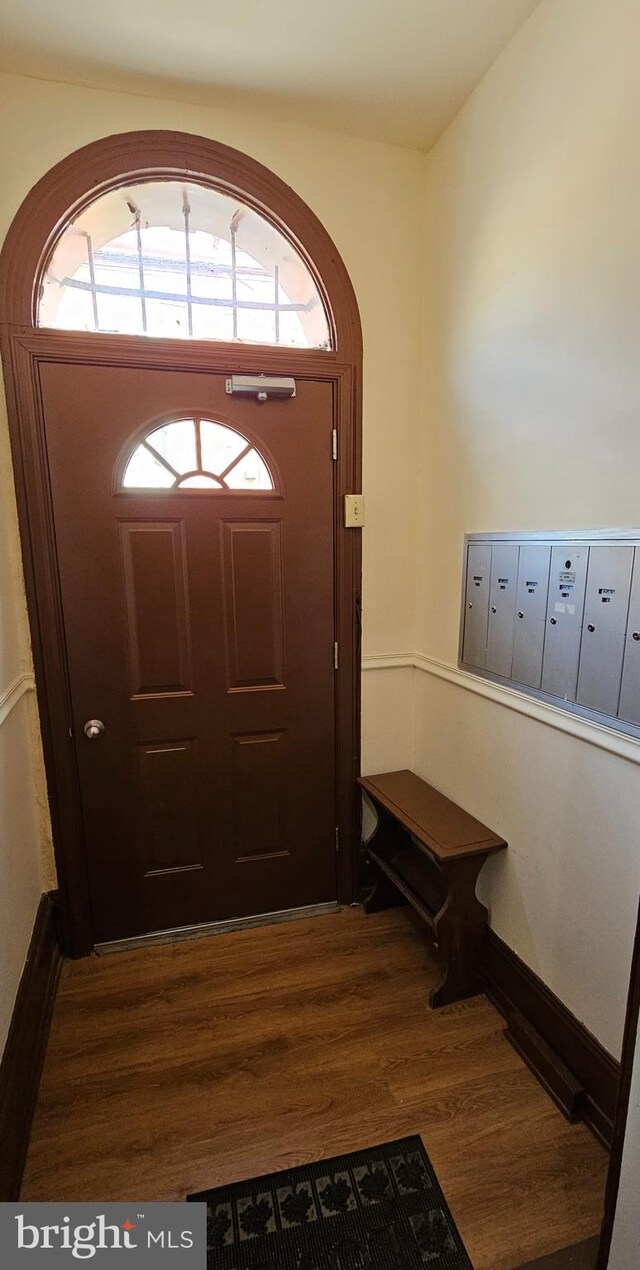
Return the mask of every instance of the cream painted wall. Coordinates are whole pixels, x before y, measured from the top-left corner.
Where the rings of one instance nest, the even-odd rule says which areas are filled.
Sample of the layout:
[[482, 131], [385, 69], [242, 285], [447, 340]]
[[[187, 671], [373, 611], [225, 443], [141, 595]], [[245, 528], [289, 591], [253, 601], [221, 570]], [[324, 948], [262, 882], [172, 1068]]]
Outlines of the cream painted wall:
[[[640, 7], [635, 0], [543, 0], [427, 158], [427, 265], [425, 275], [425, 391], [419, 496], [417, 650], [426, 657], [456, 666], [463, 536], [468, 531], [581, 528], [640, 524], [640, 251], [638, 247], [640, 152], [638, 148]], [[637, 766], [473, 694], [467, 687], [435, 678], [427, 664], [416, 672], [415, 767], [510, 839], [508, 856], [491, 864], [483, 885], [495, 928], [612, 1052], [619, 1053], [640, 879], [640, 772]]]
[[487, 863], [481, 876], [478, 894], [489, 909], [492, 927], [617, 1058], [620, 1052], [640, 877], [638, 854], [638, 790], [640, 771], [637, 765], [422, 670], [416, 670], [414, 769], [505, 837], [510, 849]]
[[412, 767], [414, 748], [413, 714], [415, 685], [413, 668], [409, 667], [365, 670], [363, 675], [362, 696], [363, 729], [361, 761], [364, 774]]

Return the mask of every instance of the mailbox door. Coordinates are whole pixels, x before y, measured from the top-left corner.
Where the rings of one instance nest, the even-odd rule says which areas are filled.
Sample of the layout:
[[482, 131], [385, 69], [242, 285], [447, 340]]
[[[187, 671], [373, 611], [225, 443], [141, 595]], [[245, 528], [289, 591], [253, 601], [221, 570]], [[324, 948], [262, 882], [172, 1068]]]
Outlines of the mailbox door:
[[513, 628], [518, 566], [518, 546], [511, 544], [494, 543], [492, 551], [486, 662], [486, 669], [493, 673], [507, 678], [511, 677], [513, 649]]
[[634, 550], [628, 546], [592, 546], [590, 549], [577, 695], [577, 703], [613, 716], [618, 714], [625, 638]]
[[463, 663], [480, 668], [485, 668], [491, 561], [491, 543], [471, 543], [468, 545], [463, 650]]
[[512, 676], [513, 681], [539, 690], [541, 683], [551, 551], [550, 546], [536, 545], [520, 546], [514, 629]]
[[624, 654], [622, 685], [618, 715], [622, 719], [640, 726], [640, 548], [635, 549], [635, 562]]
[[566, 700], [575, 701], [585, 590], [588, 547], [584, 545], [567, 544], [552, 547], [543, 660], [543, 669], [541, 686], [544, 691]]

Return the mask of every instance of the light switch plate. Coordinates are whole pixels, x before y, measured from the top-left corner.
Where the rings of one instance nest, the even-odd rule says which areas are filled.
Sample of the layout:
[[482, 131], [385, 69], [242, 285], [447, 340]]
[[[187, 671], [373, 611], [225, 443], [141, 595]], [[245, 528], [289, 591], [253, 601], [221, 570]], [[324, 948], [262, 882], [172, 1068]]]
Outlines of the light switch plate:
[[344, 523], [346, 528], [363, 528], [365, 517], [364, 494], [345, 494], [345, 518]]

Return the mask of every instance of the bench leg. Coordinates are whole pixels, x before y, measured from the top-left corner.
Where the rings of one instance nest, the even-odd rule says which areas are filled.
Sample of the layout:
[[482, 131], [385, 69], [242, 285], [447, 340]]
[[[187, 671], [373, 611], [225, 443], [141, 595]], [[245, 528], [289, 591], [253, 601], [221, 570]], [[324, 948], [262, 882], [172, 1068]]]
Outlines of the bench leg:
[[433, 1009], [476, 995], [482, 990], [479, 975], [479, 963], [481, 936], [487, 920], [487, 910], [476, 897], [475, 890], [478, 876], [484, 863], [484, 856], [441, 862], [441, 868], [447, 882], [447, 898], [435, 920], [435, 938], [444, 962], [444, 972], [441, 981], [430, 993], [429, 1004]]

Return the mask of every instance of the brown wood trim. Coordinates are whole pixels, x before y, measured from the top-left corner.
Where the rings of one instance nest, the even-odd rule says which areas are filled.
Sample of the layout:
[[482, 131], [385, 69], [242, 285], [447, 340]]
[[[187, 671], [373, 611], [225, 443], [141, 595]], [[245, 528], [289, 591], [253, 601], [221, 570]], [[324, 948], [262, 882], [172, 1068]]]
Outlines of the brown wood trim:
[[70, 363], [86, 362], [93, 364], [145, 368], [203, 371], [211, 368], [244, 371], [259, 364], [266, 372], [276, 374], [286, 366], [294, 377], [329, 381], [352, 370], [352, 364], [332, 352], [274, 346], [241, 345], [222, 341], [169, 339], [160, 337], [134, 336], [96, 332], [74, 332], [45, 328], [11, 327], [11, 331], [25, 351], [41, 360]]
[[627, 1120], [638, 1032], [638, 1024], [640, 1013], [640, 907], [639, 910], [632, 959], [631, 973], [624, 1032], [619, 1088], [611, 1146], [611, 1158], [605, 1196], [605, 1210], [597, 1266], [597, 1270], [606, 1270], [611, 1246], [621, 1171]]
[[554, 1051], [520, 1014], [514, 1011], [509, 1018], [509, 1026], [505, 1032], [505, 1036], [530, 1068], [569, 1121], [573, 1123], [580, 1119], [584, 1102], [584, 1091], [581, 1085]]
[[25, 965], [19, 986], [0, 1070], [0, 1201], [10, 1201], [18, 1198], [55, 1000], [62, 961], [55, 937], [53, 897], [44, 893], [39, 903]]
[[[284, 182], [249, 156], [207, 139], [174, 132], [139, 132], [108, 137], [71, 154], [42, 178], [24, 201], [10, 229], [0, 256], [0, 329], [24, 566], [60, 892], [60, 929], [65, 953], [84, 956], [93, 945], [77, 773], [68, 738], [70, 699], [39, 383], [40, 361], [91, 362], [103, 364], [292, 374], [332, 382], [339, 441], [335, 491], [335, 622], [340, 654], [336, 683], [338, 900], [345, 905], [354, 901], [357, 893], [359, 800], [356, 789], [360, 749], [360, 644], [361, 532], [344, 529], [342, 510], [344, 494], [362, 487], [362, 335], [356, 298], [347, 272], [337, 250], [318, 218]], [[330, 316], [335, 346], [333, 350], [305, 350], [36, 329], [33, 324], [40, 277], [54, 242], [69, 218], [101, 193], [128, 180], [177, 175], [202, 178], [216, 188], [232, 191], [263, 213], [291, 239], [312, 270]]]
[[339, 902], [346, 905], [355, 902], [358, 896], [360, 856], [360, 799], [356, 783], [360, 770], [361, 720], [361, 644], [362, 532], [344, 528], [344, 495], [362, 488], [362, 356], [360, 351], [347, 370], [335, 379], [334, 406], [339, 438], [336, 483], [334, 541], [335, 545], [336, 635], [339, 646], [339, 664], [336, 676], [336, 758], [338, 851], [337, 892]]
[[[481, 974], [487, 994], [509, 1023], [519, 1014], [556, 1056], [582, 1088], [583, 1095], [580, 1115], [606, 1147], [611, 1145], [619, 1072], [619, 1065], [558, 998], [492, 930], [487, 929], [481, 951]], [[535, 1046], [523, 1046], [519, 1051], [545, 1084], [544, 1073], [537, 1070]]]

